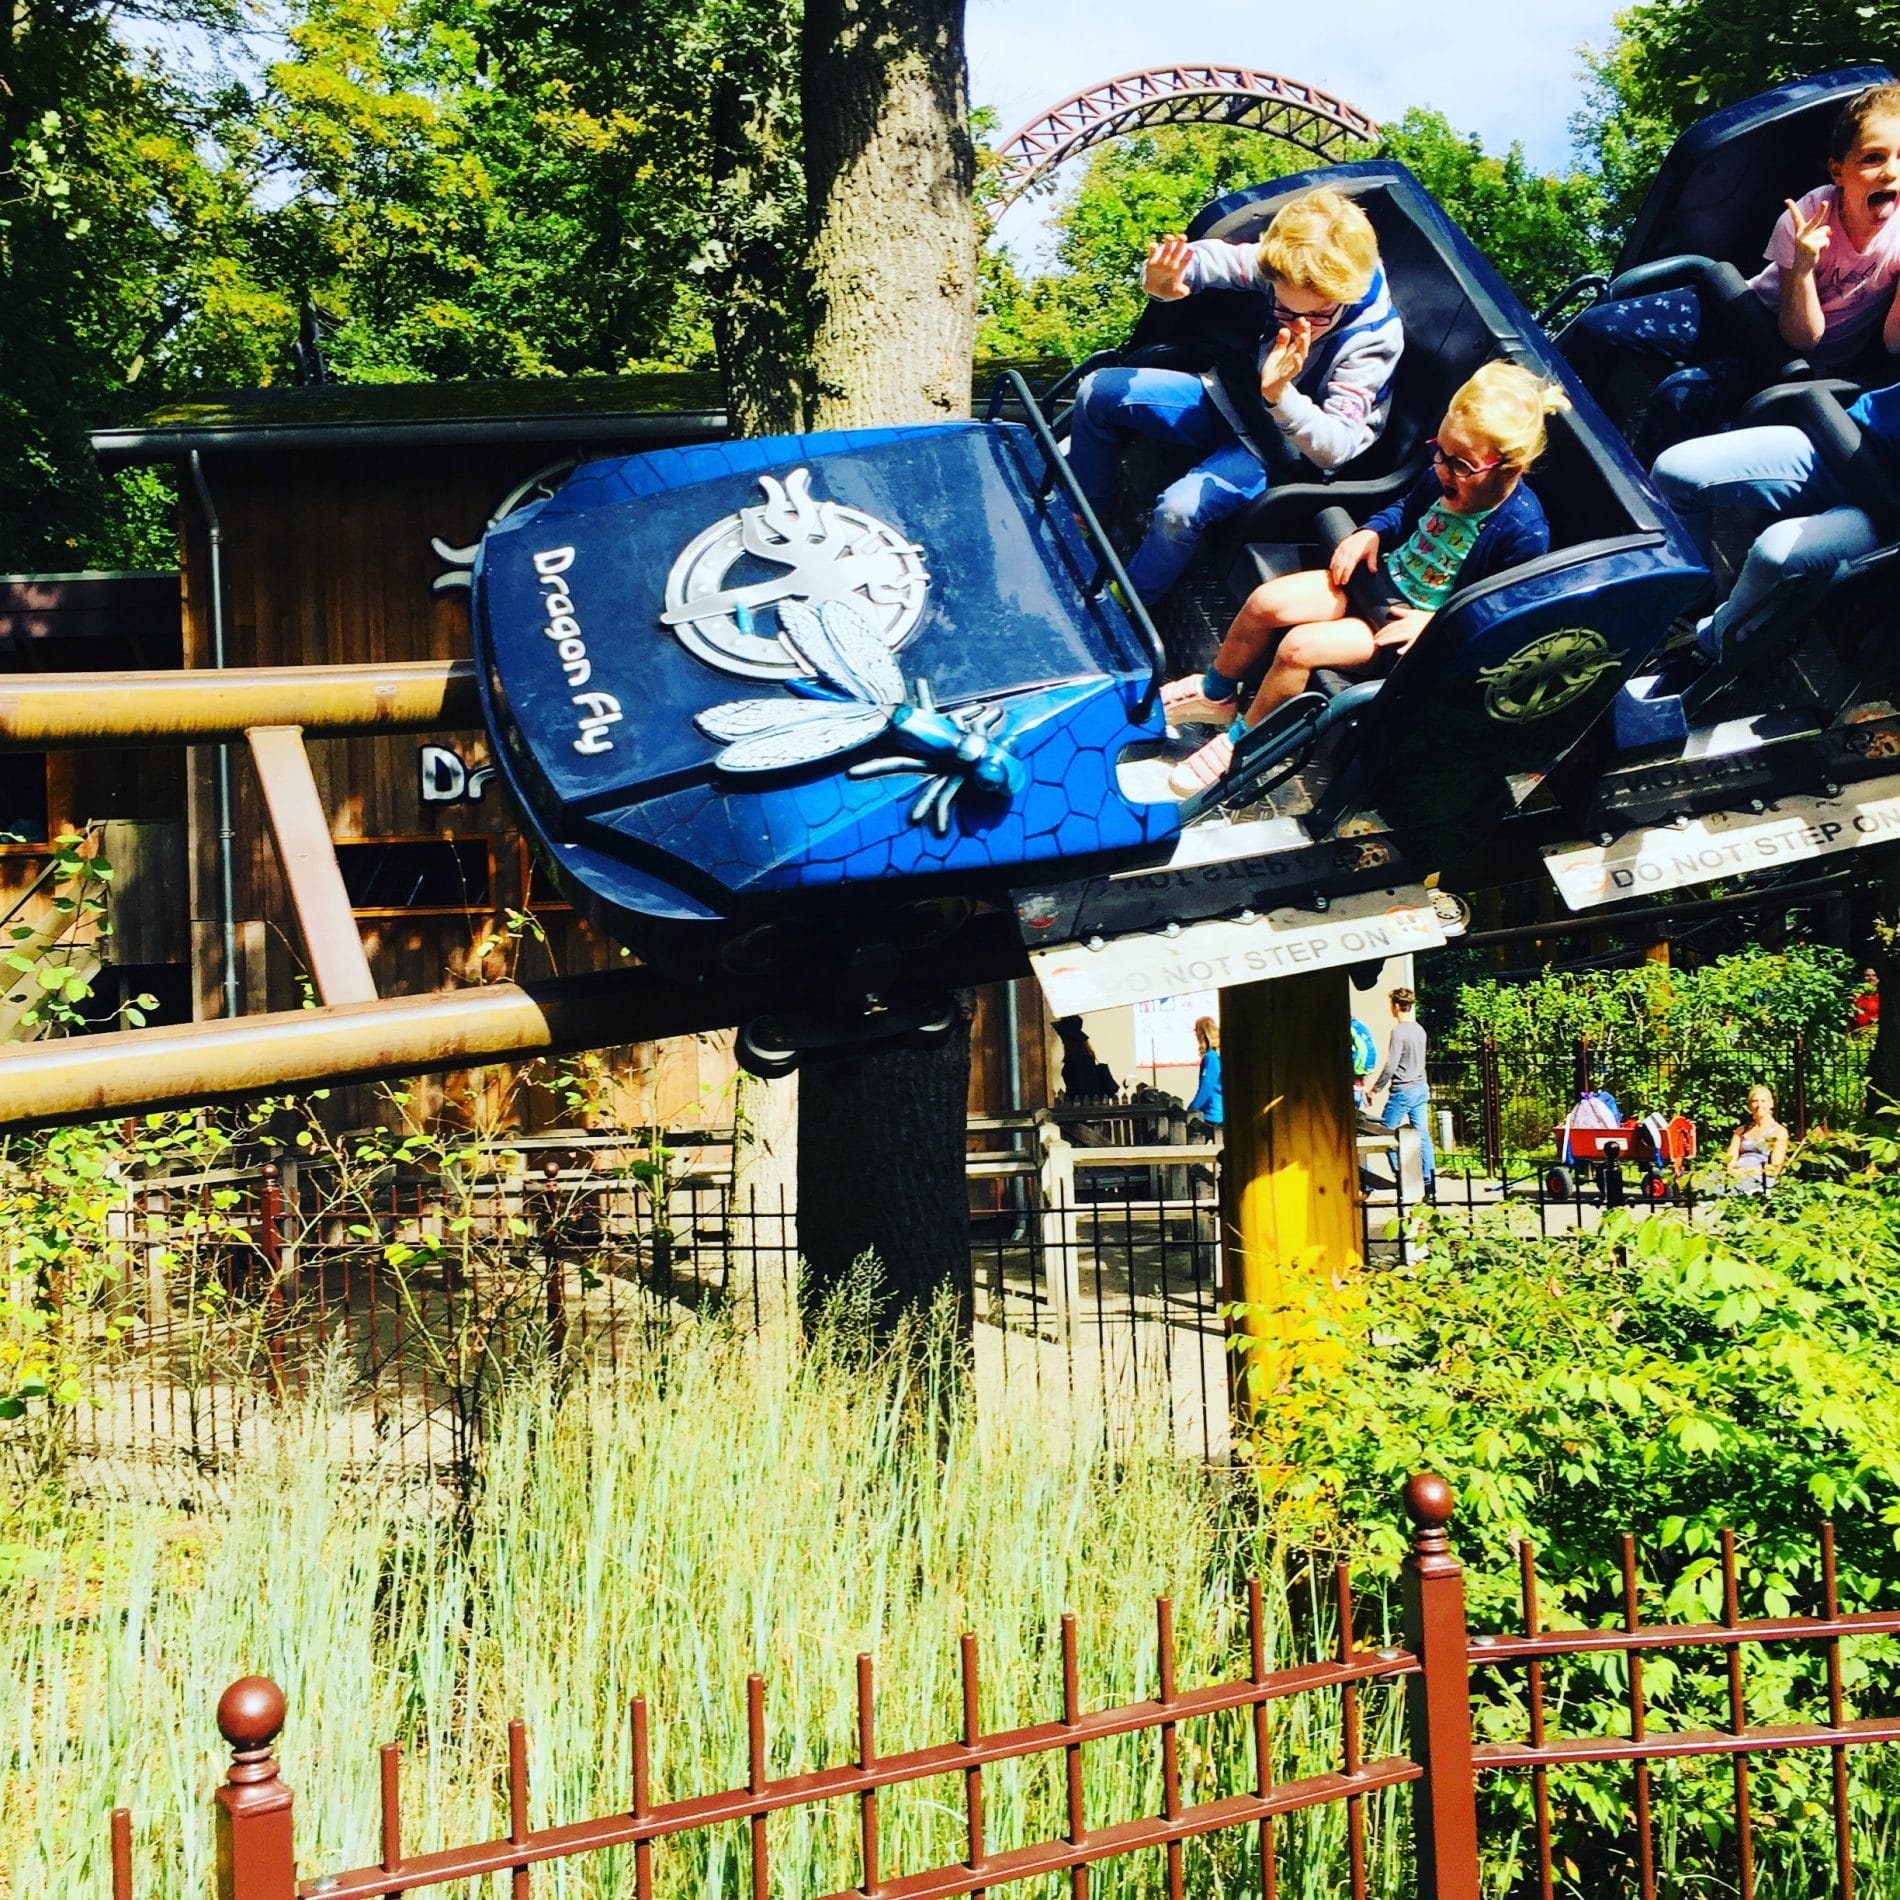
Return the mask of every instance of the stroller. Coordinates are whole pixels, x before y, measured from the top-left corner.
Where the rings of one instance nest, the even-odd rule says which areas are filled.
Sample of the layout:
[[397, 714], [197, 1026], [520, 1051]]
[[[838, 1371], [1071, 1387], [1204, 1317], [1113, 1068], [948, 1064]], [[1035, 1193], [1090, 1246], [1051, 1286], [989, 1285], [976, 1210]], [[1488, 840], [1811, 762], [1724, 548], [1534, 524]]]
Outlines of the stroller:
[[1659, 1203], [1681, 1199], [1684, 1176], [1696, 1153], [1696, 1129], [1687, 1117], [1652, 1114], [1637, 1120], [1625, 1120], [1613, 1095], [1604, 1090], [1585, 1092], [1555, 1132], [1557, 1154], [1543, 1181], [1548, 1197], [1564, 1201], [1579, 1197], [1579, 1183], [1588, 1176], [1604, 1205], [1621, 1205], [1625, 1199], [1625, 1165], [1633, 1162], [1639, 1167], [1638, 1197], [1648, 1203]]

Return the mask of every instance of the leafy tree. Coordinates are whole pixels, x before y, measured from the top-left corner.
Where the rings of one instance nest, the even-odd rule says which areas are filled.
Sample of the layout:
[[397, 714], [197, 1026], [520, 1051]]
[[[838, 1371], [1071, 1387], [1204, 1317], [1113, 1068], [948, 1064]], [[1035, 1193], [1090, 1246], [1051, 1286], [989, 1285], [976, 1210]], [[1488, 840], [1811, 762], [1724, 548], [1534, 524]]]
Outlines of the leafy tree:
[[[13, 567], [59, 569], [94, 563], [130, 565], [169, 558], [160, 484], [148, 478], [130, 484], [131, 504], [98, 475], [86, 443], [87, 430], [132, 392], [157, 391], [186, 366], [243, 377], [259, 365], [259, 335], [284, 314], [258, 302], [249, 274], [222, 255], [224, 239], [242, 213], [248, 182], [218, 156], [227, 102], [122, 43], [114, 34], [111, 9], [92, 0], [17, 0], [0, 43], [0, 415], [0, 557]], [[170, 9], [172, 19], [214, 32], [231, 22], [220, 0]]]
[[1620, 233], [1638, 208], [1659, 161], [1672, 139], [1701, 116], [1786, 80], [1859, 64], [1887, 64], [1900, 40], [1900, 3], [1859, 0], [1642, 0], [1617, 14], [1617, 36], [1603, 53], [1586, 57], [1593, 82], [1590, 98], [1575, 124], [1580, 143], [1594, 157], [1607, 196], [1609, 229]]
[[1538, 173], [1515, 143], [1501, 156], [1489, 155], [1476, 135], [1460, 134], [1438, 111], [1414, 108], [1385, 128], [1379, 153], [1407, 165], [1533, 311], [1579, 274], [1603, 268], [1604, 256], [1599, 231], [1603, 210], [1602, 186], [1596, 178], [1581, 170], [1562, 177]]

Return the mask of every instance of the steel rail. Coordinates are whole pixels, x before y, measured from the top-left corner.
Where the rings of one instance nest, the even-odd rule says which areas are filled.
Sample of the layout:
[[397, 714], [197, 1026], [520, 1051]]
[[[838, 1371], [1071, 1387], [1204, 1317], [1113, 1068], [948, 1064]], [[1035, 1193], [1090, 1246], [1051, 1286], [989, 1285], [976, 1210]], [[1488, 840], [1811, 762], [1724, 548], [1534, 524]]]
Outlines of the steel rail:
[[238, 743], [257, 726], [299, 726], [312, 736], [479, 728], [482, 724], [474, 665], [469, 660], [438, 660], [374, 665], [330, 665], [209, 671], [145, 671], [8, 678], [0, 688], [0, 751], [140, 744]]

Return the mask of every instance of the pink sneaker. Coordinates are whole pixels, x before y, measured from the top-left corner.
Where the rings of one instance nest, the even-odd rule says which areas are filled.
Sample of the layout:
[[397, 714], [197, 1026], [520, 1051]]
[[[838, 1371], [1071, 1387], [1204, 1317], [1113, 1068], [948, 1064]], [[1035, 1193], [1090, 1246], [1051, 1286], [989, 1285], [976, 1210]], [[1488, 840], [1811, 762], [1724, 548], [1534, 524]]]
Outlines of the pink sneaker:
[[1179, 798], [1185, 798], [1208, 789], [1220, 781], [1228, 771], [1234, 755], [1234, 743], [1227, 733], [1222, 732], [1177, 764], [1170, 773], [1167, 782], [1169, 791]]
[[1164, 684], [1161, 693], [1161, 704], [1167, 723], [1174, 726], [1191, 724], [1227, 726], [1239, 715], [1237, 696], [1221, 701], [1210, 700], [1203, 692], [1203, 680], [1195, 675]]

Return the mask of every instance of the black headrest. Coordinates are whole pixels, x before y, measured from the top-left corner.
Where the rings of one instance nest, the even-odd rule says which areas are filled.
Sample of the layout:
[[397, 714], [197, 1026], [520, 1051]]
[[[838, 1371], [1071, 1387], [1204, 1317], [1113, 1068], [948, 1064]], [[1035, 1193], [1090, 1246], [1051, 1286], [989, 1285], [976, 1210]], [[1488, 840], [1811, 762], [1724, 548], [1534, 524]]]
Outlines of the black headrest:
[[1661, 258], [1689, 254], [1729, 262], [1751, 276], [1761, 269], [1766, 241], [1785, 201], [1828, 181], [1826, 155], [1832, 124], [1842, 104], [1865, 87], [1890, 81], [1893, 75], [1883, 66], [1863, 66], [1786, 84], [1704, 118], [1680, 137], [1663, 162], [1637, 216], [1617, 264], [1618, 272]]

